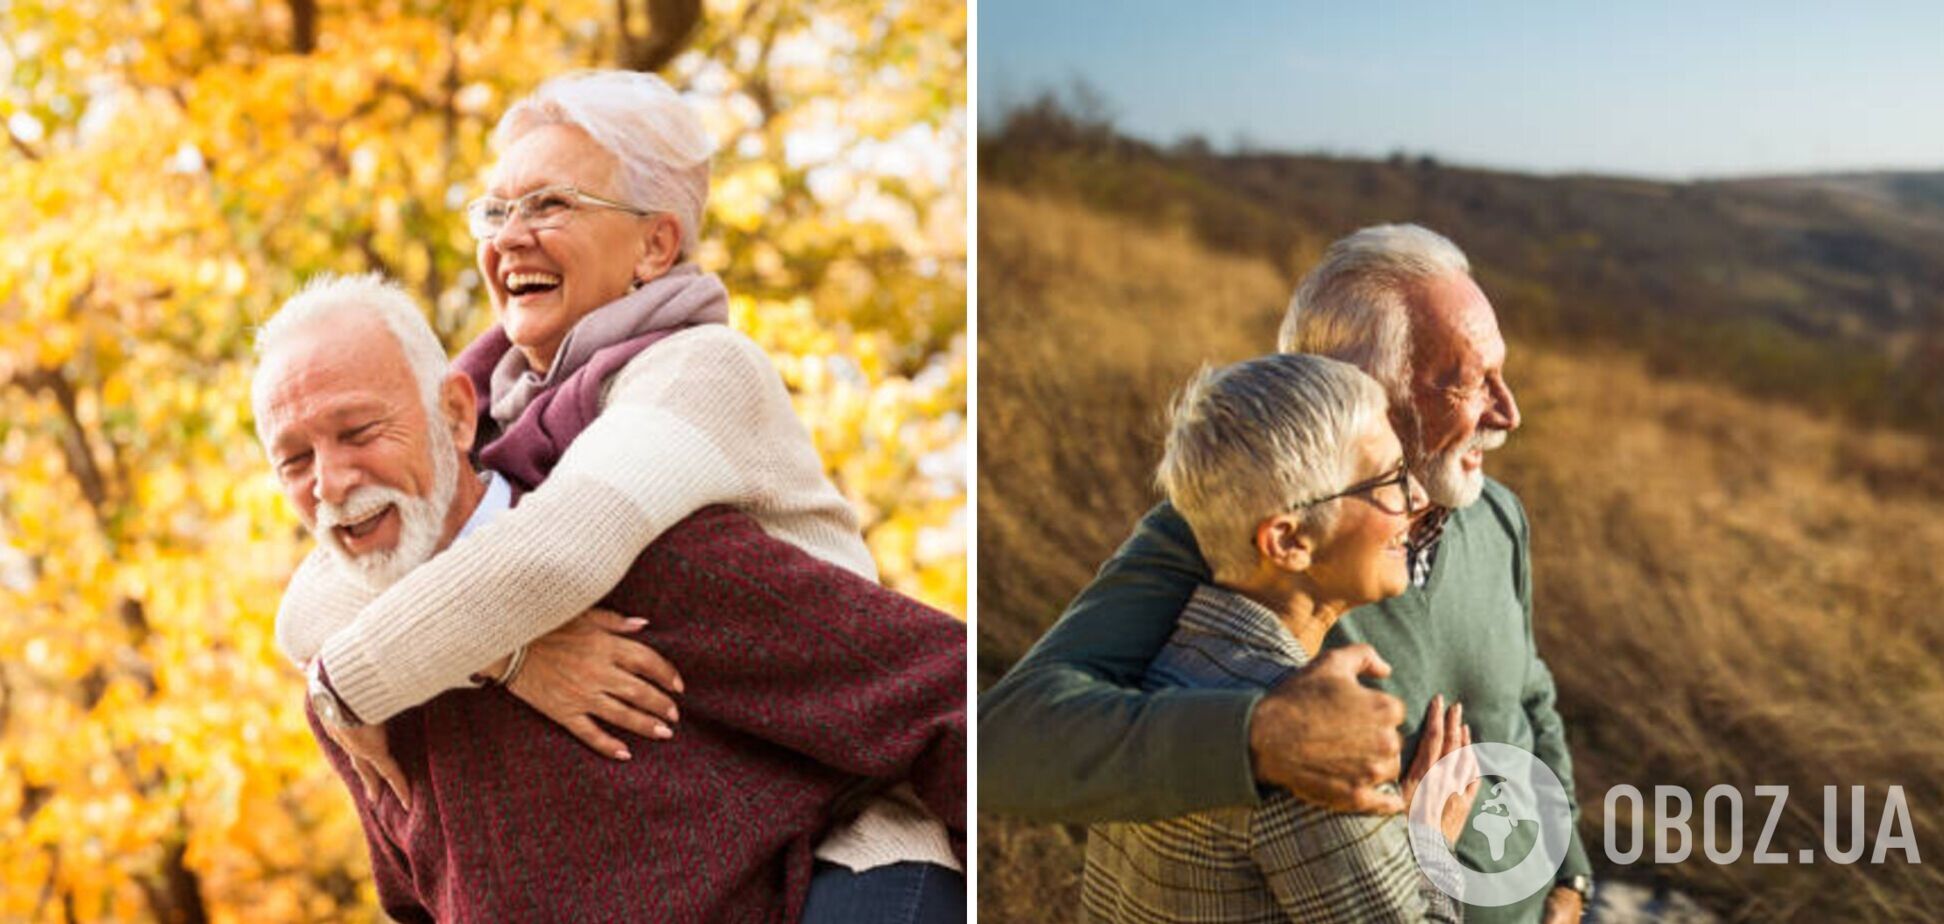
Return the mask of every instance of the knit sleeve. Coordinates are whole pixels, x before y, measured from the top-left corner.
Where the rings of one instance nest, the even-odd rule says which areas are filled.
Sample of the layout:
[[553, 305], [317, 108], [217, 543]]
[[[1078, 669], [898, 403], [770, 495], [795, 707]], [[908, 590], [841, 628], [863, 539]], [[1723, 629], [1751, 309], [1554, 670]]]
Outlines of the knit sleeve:
[[[858, 571], [874, 570], [856, 530], [855, 516], [825, 477], [807, 432], [795, 416], [781, 380], [759, 347], [717, 324], [669, 337], [632, 361], [611, 383], [602, 411], [565, 452], [550, 477], [513, 509], [471, 533], [385, 591], [324, 643], [321, 653], [339, 696], [365, 721], [377, 722], [467, 683], [469, 675], [583, 612], [609, 591], [639, 553], [670, 525], [709, 503], [772, 512], [794, 540]], [[307, 605], [286, 595], [285, 609]]]
[[275, 624], [275, 640], [281, 652], [300, 668], [318, 654], [326, 640], [336, 631], [350, 624], [376, 595], [332, 562], [328, 552], [319, 546], [305, 557], [287, 585]]

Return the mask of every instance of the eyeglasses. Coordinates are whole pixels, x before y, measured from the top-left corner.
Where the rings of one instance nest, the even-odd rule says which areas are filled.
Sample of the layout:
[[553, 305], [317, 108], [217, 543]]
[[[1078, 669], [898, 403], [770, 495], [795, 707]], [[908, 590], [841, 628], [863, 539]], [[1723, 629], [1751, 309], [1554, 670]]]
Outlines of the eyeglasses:
[[1400, 464], [1396, 469], [1389, 473], [1350, 486], [1334, 494], [1293, 504], [1289, 509], [1294, 510], [1341, 498], [1367, 493], [1373, 505], [1387, 513], [1410, 516], [1414, 511], [1408, 464]]
[[531, 230], [545, 230], [557, 228], [568, 222], [578, 209], [589, 206], [618, 210], [641, 217], [652, 216], [656, 212], [588, 193], [571, 186], [554, 186], [534, 190], [511, 200], [490, 196], [474, 199], [465, 209], [471, 234], [478, 240], [487, 241], [497, 236], [511, 220], [517, 218]]

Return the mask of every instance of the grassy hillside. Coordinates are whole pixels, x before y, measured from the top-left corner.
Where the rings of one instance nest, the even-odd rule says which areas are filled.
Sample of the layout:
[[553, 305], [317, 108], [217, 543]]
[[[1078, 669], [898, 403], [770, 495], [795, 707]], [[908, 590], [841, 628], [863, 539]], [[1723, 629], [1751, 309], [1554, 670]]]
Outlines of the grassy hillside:
[[[1756, 397], [1747, 380], [1649, 357], [1625, 337], [1589, 345], [1531, 320], [1559, 310], [1563, 296], [1539, 292], [1528, 264], [1497, 268], [1463, 233], [1452, 234], [1471, 254], [1513, 340], [1509, 372], [1527, 423], [1489, 466], [1524, 498], [1533, 519], [1539, 641], [1557, 680], [1577, 764], [1589, 841], [1600, 855], [1602, 796], [1613, 783], [1685, 785], [1697, 796], [1718, 782], [1739, 788], [1752, 821], [1739, 865], [1637, 866], [1608, 876], [1676, 885], [1736, 920], [1935, 920], [1944, 905], [1944, 670], [1935, 655], [1943, 649], [1944, 445], [1927, 436], [1851, 423], [1826, 396]], [[1024, 187], [986, 177], [980, 196], [979, 671], [983, 688], [1020, 656], [1150, 503], [1165, 399], [1201, 360], [1233, 360], [1268, 350], [1296, 272], [1248, 246], [1214, 240], [1183, 211], [1097, 210], [1075, 196], [1053, 195], [1047, 178]], [[1903, 784], [1927, 864], [1754, 866], [1748, 852], [1767, 806], [1755, 785], [1787, 783], [1793, 792], [1776, 847], [1819, 846], [1822, 784], [1869, 785], [1871, 839], [1886, 786]], [[1024, 825], [984, 814], [979, 845], [982, 921], [1073, 921], [1082, 830]], [[1296, 222], [1302, 267], [1339, 227]], [[1801, 343], [1813, 359], [1851, 346]], [[1777, 278], [1797, 281], [1793, 265], [1780, 264]]]
[[1937, 230], [1944, 229], [1944, 172], [1877, 172], [1873, 173], [1831, 174], [1751, 178], [1718, 184], [1726, 188], [1772, 196], [1784, 201], [1814, 198], [1830, 207], [1848, 210], [1879, 228], [1886, 223], [1905, 223]]
[[1358, 227], [1386, 221], [1417, 220], [1462, 242], [1488, 292], [1517, 299], [1522, 310], [1506, 324], [1510, 333], [1549, 343], [1609, 342], [1653, 356], [1657, 371], [1708, 377], [1751, 393], [1842, 413], [1849, 418], [1944, 430], [1944, 174], [1899, 174], [1676, 184], [1589, 176], [1541, 177], [1444, 166], [1428, 158], [1361, 161], [1275, 154], [1218, 155], [1190, 143], [1168, 151], [1118, 136], [1109, 128], [1045, 102], [1015, 112], [997, 133], [980, 138], [979, 167], [983, 181], [1075, 200], [1146, 227], [1183, 226], [1215, 250], [1261, 258], [1288, 281], [1300, 276], [1329, 242]]

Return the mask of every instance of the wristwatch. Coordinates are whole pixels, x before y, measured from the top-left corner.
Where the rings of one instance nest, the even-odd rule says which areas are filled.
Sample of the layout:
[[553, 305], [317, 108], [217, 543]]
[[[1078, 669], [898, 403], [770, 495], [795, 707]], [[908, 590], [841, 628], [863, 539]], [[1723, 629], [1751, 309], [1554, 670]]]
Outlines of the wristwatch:
[[1585, 874], [1578, 874], [1558, 881], [1557, 885], [1579, 893], [1582, 898], [1582, 916], [1591, 911], [1594, 889], [1591, 877]]
[[324, 678], [322, 672], [322, 658], [313, 658], [306, 670], [308, 698], [312, 710], [324, 724], [337, 728], [359, 727], [363, 724], [339, 699]]

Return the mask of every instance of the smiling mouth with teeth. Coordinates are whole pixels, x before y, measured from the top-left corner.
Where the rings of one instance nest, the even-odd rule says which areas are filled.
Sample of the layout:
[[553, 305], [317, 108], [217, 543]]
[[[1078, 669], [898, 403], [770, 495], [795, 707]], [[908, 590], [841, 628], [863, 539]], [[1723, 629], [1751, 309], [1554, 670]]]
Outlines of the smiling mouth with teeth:
[[387, 504], [381, 507], [368, 516], [357, 522], [340, 524], [335, 528], [345, 536], [354, 539], [364, 538], [372, 533], [387, 513], [394, 509], [394, 505]]
[[515, 272], [507, 275], [504, 280], [504, 288], [510, 295], [517, 297], [549, 291], [559, 287], [562, 281], [559, 275], [540, 272]]

